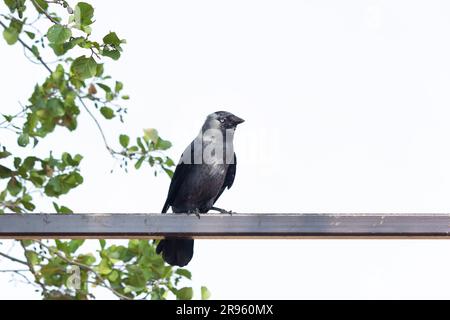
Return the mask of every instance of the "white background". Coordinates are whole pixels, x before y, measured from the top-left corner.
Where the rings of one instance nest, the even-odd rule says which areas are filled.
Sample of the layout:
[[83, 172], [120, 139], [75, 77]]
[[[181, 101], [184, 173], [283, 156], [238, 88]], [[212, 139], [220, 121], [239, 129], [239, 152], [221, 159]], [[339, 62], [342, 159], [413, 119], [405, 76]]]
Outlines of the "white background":
[[[113, 144], [119, 133], [141, 136], [143, 128], [156, 127], [162, 136], [175, 144], [168, 152], [176, 160], [198, 131], [206, 115], [217, 110], [230, 111], [247, 120], [237, 131], [235, 141], [238, 160], [238, 171], [234, 186], [222, 196], [217, 205], [238, 212], [342, 213], [349, 212], [417, 213], [450, 212], [450, 2], [442, 1], [179, 1], [91, 1], [96, 8], [93, 38], [112, 30], [128, 40], [123, 57], [119, 62], [107, 61], [107, 71], [125, 83], [125, 91], [131, 95], [126, 125], [111, 121], [104, 128]], [[196, 242], [194, 258], [189, 266], [197, 296], [201, 285], [207, 285], [216, 299], [227, 298], [450, 298], [450, 242], [434, 240], [395, 241], [387, 240], [272, 240], [205, 240]], [[93, 122], [83, 115], [76, 135], [60, 128], [36, 149], [38, 153], [69, 151], [85, 154], [82, 170], [86, 183], [59, 201], [78, 212], [160, 212], [170, 180], [163, 174], [154, 179], [150, 168], [123, 174], [106, 151]], [[0, 45], [0, 68], [1, 112], [15, 112], [19, 101], [25, 102], [34, 84], [45, 76], [45, 70], [26, 61], [19, 46], [9, 47], [2, 41]], [[0, 274], [0, 298], [40, 298], [22, 284], [10, 281], [8, 275]], [[2, 132], [1, 141], [15, 138]]]

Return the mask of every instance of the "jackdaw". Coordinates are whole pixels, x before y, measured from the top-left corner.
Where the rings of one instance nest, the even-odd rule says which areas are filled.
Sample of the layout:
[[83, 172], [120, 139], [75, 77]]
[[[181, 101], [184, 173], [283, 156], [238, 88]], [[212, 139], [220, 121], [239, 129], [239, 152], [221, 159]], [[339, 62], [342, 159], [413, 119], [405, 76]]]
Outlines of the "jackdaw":
[[[185, 150], [182, 155], [180, 161], [175, 170], [169, 189], [166, 201], [161, 212], [166, 213], [170, 206], [174, 213], [192, 213], [200, 217], [199, 213], [207, 213], [210, 209], [224, 213], [232, 213], [213, 206], [226, 188], [230, 188], [233, 184], [236, 172], [236, 157], [233, 146], [233, 139], [235, 130], [238, 124], [245, 121], [229, 112], [219, 111], [209, 115], [203, 125], [199, 134]], [[194, 239], [185, 238], [167, 238], [160, 241], [156, 250], [158, 254], [162, 252], [163, 258], [169, 265], [186, 266], [192, 258], [193, 254]]]

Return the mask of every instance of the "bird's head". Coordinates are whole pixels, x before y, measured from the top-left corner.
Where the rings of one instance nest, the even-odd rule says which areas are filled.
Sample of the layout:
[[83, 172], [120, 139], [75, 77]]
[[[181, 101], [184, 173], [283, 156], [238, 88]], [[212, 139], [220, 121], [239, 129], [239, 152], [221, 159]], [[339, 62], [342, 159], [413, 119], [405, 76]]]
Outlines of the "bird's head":
[[227, 111], [218, 111], [208, 115], [208, 116], [205, 122], [206, 127], [210, 128], [210, 129], [214, 128], [215, 129], [223, 129], [223, 130], [236, 128], [237, 126], [238, 125], [244, 122], [244, 120]]

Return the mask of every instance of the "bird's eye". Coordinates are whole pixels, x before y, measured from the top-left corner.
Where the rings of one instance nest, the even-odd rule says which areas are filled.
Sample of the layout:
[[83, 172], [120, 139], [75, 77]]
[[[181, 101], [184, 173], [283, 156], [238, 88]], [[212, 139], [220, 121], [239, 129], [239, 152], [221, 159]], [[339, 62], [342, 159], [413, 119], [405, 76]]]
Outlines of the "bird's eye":
[[225, 120], [223, 118], [218, 120], [221, 121], [219, 122], [224, 123]]

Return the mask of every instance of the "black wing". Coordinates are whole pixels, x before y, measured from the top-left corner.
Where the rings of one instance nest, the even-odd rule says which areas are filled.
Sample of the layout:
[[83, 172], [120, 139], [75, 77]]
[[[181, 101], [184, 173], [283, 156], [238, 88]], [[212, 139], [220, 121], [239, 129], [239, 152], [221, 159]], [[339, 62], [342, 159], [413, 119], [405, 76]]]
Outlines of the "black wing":
[[235, 178], [236, 172], [236, 168], [237, 160], [235, 152], [234, 154], [234, 163], [229, 165], [227, 171], [223, 186], [222, 187], [219, 193], [215, 199], [214, 202], [215, 203], [221, 195], [226, 188], [230, 189], [233, 184]]
[[[166, 213], [170, 206], [172, 205], [175, 198], [181, 185], [185, 178], [190, 167], [191, 169], [190, 164], [186, 164], [181, 161], [177, 166], [173, 175], [166, 200], [161, 213]], [[191, 162], [194, 158], [194, 150], [192, 142], [190, 146], [191, 154]], [[183, 160], [183, 155], [182, 158]]]

